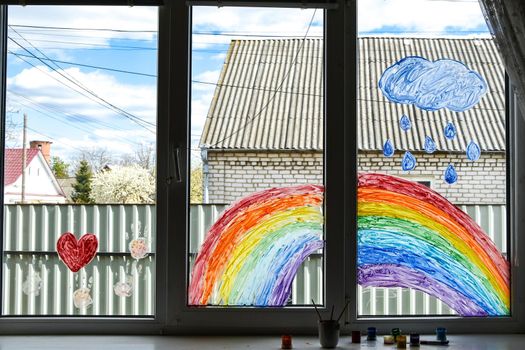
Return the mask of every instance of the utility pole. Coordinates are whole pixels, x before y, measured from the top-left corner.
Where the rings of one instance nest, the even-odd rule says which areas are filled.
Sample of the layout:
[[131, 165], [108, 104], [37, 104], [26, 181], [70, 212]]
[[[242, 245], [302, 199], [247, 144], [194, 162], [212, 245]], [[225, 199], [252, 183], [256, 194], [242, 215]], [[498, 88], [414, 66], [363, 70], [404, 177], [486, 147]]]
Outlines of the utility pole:
[[26, 146], [27, 128], [27, 115], [25, 112], [23, 115], [23, 146], [22, 144], [23, 150], [23, 154], [22, 159], [23, 157], [22, 168], [22, 178], [21, 197], [21, 203], [24, 204], [25, 202], [26, 179], [26, 174], [27, 152]]

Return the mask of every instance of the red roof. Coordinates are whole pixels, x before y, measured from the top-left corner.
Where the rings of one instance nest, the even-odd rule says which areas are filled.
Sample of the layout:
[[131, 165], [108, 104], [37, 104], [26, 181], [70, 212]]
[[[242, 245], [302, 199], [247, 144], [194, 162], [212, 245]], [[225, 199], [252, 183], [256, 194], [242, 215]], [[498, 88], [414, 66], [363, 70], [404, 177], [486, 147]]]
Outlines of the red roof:
[[[10, 185], [16, 181], [22, 174], [23, 150], [22, 148], [12, 148], [10, 149], [5, 149], [5, 154], [4, 152], [5, 160], [4, 186]], [[27, 148], [27, 159], [26, 166], [30, 164], [33, 159], [40, 151], [39, 149], [35, 149]]]

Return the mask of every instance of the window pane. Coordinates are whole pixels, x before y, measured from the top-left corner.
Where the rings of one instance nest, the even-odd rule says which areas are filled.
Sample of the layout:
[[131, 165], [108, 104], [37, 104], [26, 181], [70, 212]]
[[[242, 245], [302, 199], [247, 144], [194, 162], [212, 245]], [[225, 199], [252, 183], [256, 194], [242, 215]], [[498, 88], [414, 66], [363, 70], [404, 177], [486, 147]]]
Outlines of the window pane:
[[281, 306], [323, 303], [323, 38], [323, 10], [229, 8], [194, 7], [193, 20], [191, 146], [191, 177], [189, 249], [190, 281], [188, 288], [188, 305]]
[[376, 315], [394, 316], [419, 315], [510, 316], [510, 270], [507, 256], [506, 177], [507, 171], [504, 91], [504, 69], [477, 2], [419, 1], [388, 0], [384, 1], [359, 1], [359, 71], [358, 166], [359, 170], [358, 209], [358, 308], [359, 316]]
[[9, 10], [9, 39], [7, 91], [7, 140], [5, 148], [2, 315], [118, 316], [154, 316], [155, 274], [156, 118], [157, 8], [143, 8], [12, 6]]

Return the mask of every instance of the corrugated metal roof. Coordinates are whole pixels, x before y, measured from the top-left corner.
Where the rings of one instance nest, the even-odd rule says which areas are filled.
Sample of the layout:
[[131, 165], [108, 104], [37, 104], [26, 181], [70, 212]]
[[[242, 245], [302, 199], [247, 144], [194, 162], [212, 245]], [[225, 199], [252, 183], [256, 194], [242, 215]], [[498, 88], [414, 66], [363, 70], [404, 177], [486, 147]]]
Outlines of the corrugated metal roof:
[[[359, 128], [358, 145], [360, 150], [381, 150], [386, 139], [390, 137], [396, 149], [423, 150], [425, 136], [432, 136], [439, 151], [464, 151], [471, 139], [475, 140], [483, 151], [504, 151], [505, 145], [504, 68], [492, 39], [370, 37], [359, 39]], [[212, 149], [283, 150], [317, 150], [323, 148], [323, 78], [322, 63], [323, 43], [321, 39], [282, 39], [276, 40], [232, 40], [208, 114], [200, 143]], [[434, 112], [422, 111], [412, 106], [390, 103], [378, 89], [378, 82], [383, 71], [403, 57], [417, 55], [432, 60], [447, 58], [460, 61], [483, 76], [489, 85], [489, 91], [476, 106], [465, 112], [457, 113], [442, 109]], [[443, 128], [449, 121], [455, 124], [459, 135], [452, 142], [443, 137]], [[413, 126], [411, 132], [402, 132], [399, 127], [399, 118], [404, 114], [409, 115]]]

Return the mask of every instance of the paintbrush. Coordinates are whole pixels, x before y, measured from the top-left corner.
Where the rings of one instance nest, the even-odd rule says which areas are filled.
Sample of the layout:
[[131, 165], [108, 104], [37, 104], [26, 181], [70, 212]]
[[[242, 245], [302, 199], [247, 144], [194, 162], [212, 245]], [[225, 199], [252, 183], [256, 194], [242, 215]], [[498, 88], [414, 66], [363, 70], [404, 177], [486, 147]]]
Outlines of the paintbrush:
[[318, 309], [313, 299], [311, 300], [313, 305], [314, 305], [315, 310], [319, 318], [320, 323], [321, 322], [323, 321], [320, 313], [318, 310]]
[[344, 313], [349, 303], [349, 302], [348, 300], [344, 307], [339, 316], [337, 319], [337, 321], [338, 323], [340, 319]]
[[334, 320], [333, 319], [334, 309], [335, 305], [333, 305], [331, 310], [330, 321]]

